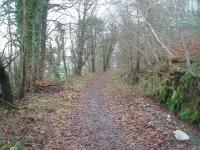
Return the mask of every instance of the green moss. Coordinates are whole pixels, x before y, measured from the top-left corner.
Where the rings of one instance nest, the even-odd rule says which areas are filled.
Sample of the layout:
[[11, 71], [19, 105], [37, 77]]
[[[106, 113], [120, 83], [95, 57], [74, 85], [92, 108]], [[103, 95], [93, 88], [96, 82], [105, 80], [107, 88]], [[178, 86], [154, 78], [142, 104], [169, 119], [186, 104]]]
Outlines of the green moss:
[[141, 80], [143, 85], [148, 91], [152, 93], [159, 102], [163, 104], [166, 104], [170, 111], [176, 111], [179, 115], [180, 119], [188, 122], [194, 124], [199, 124], [200, 122], [200, 117], [199, 112], [200, 114], [200, 109], [198, 109], [198, 106], [200, 106], [200, 102], [199, 98], [200, 92], [200, 76], [189, 73], [186, 69], [182, 69], [182, 72], [180, 72], [180, 77], [176, 78], [170, 77], [171, 76], [167, 73], [162, 73], [158, 70], [156, 70], [150, 69], [152, 70], [146, 72], [144, 77]]

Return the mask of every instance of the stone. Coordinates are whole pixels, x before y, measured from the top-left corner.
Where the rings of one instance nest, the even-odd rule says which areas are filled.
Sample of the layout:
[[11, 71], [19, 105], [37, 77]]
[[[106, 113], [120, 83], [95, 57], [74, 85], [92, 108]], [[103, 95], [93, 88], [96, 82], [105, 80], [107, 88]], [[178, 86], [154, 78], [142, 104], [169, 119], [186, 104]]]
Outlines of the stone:
[[190, 140], [189, 134], [188, 136], [185, 132], [184, 132], [180, 130], [177, 130], [173, 132], [174, 135], [177, 140], [182, 141], [186, 141]]

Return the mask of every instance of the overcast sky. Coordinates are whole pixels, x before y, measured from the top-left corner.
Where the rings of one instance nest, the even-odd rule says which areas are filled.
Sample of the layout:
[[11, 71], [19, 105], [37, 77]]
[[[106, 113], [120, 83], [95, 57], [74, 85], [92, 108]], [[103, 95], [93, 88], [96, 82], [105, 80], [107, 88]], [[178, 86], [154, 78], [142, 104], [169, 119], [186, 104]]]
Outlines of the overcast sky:
[[[110, 7], [108, 3], [107, 4], [105, 0], [99, 0], [99, 6], [98, 4], [99, 8], [98, 6], [97, 11], [98, 16], [105, 17], [106, 15], [109, 11]], [[74, 21], [69, 17], [67, 17], [62, 15], [58, 13], [50, 13], [48, 17], [50, 19], [54, 20], [58, 20], [63, 23], [68, 23]], [[3, 34], [7, 33], [6, 32], [6, 26], [0, 26], [0, 50], [1, 52], [4, 47], [7, 40], [4, 37], [3, 39]], [[54, 3], [62, 3], [63, 0], [52, 0], [49, 2]], [[76, 15], [76, 12], [72, 10], [69, 11], [72, 12], [73, 15]], [[0, 4], [3, 4], [1, 3], [5, 0], [0, 0]]]

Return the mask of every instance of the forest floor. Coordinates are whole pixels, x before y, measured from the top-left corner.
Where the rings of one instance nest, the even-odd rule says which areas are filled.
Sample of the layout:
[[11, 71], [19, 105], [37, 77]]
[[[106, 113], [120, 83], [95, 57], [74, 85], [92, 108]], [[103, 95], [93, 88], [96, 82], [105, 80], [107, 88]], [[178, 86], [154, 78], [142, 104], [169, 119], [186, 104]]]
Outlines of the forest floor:
[[[200, 149], [200, 133], [198, 128], [179, 121], [175, 115], [167, 110], [158, 103], [151, 99], [144, 97], [138, 95], [131, 86], [119, 82], [114, 73], [104, 74], [81, 78], [75, 78], [69, 86], [58, 92], [50, 93], [40, 93], [30, 97], [28, 101], [24, 102], [19, 105], [20, 109], [5, 113], [2, 108], [0, 111], [0, 117], [2, 118], [0, 126], [0, 149], [7, 149], [11, 147], [21, 147], [21, 149], [27, 147], [30, 149], [53, 150], [108, 150], [146, 150], [151, 149], [190, 150], [196, 150]], [[188, 133], [191, 139], [189, 141], [183, 142], [177, 141], [174, 137], [172, 132], [178, 129]]]

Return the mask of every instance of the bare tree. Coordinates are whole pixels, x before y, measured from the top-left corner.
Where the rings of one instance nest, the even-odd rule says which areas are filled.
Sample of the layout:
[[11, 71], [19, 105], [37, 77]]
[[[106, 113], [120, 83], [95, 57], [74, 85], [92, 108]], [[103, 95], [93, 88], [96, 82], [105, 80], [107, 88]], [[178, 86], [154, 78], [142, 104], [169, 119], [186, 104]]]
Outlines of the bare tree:
[[90, 13], [90, 11], [93, 11], [96, 7], [97, 0], [80, 0], [76, 6], [75, 7], [77, 11], [78, 15], [78, 19], [77, 36], [77, 43], [76, 52], [77, 58], [76, 73], [77, 75], [81, 75], [81, 70], [85, 63], [83, 59], [83, 56], [85, 52], [86, 34], [86, 28], [88, 21], [87, 23], [87, 18]]

